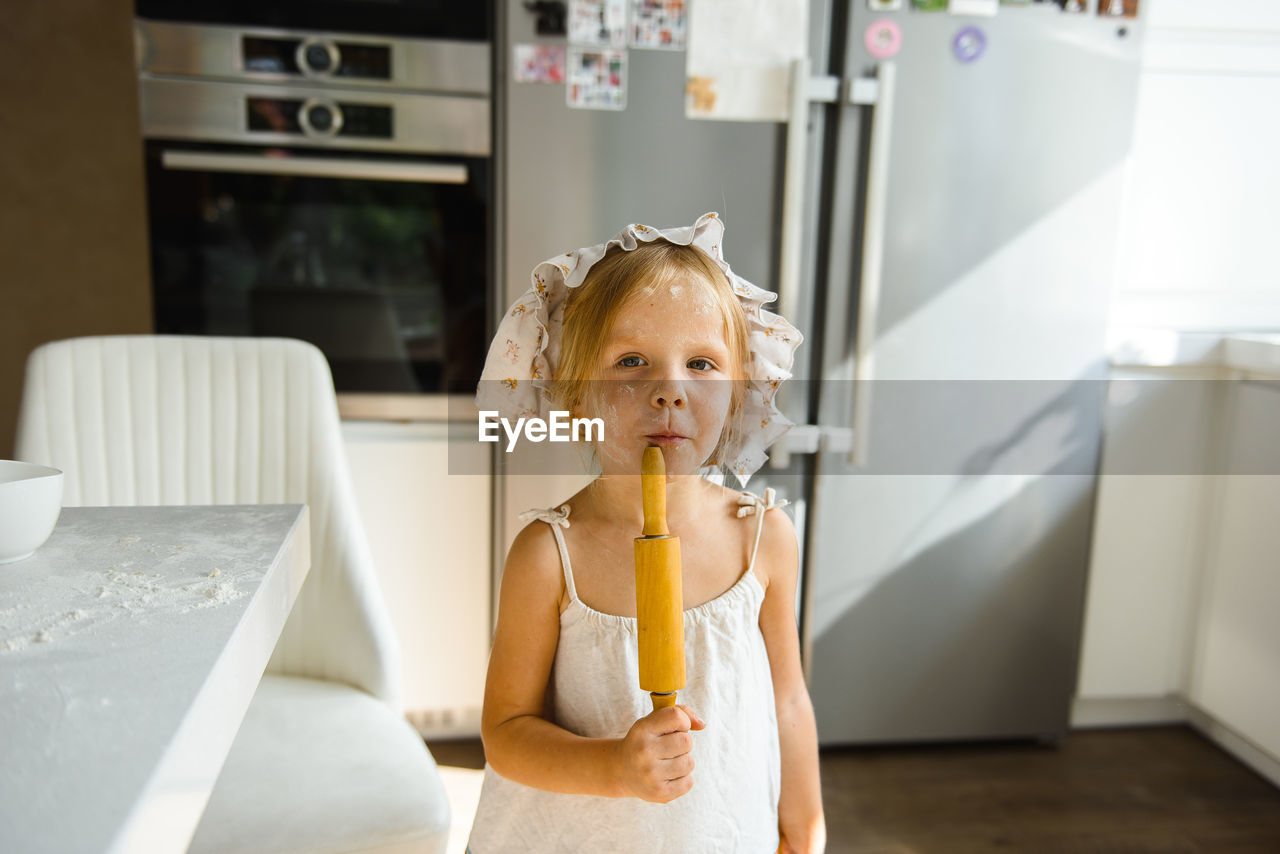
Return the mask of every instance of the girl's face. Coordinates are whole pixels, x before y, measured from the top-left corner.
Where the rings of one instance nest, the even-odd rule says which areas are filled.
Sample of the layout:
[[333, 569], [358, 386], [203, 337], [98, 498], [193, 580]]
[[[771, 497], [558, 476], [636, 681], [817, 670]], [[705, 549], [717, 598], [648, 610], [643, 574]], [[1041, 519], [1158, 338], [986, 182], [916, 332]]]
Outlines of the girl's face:
[[604, 439], [596, 448], [604, 474], [637, 474], [644, 448], [654, 443], [663, 449], [668, 474], [692, 474], [705, 464], [717, 445], [731, 405], [734, 371], [726, 338], [724, 318], [705, 286], [697, 280], [678, 278], [652, 295], [639, 294], [620, 310], [604, 342], [598, 379], [605, 380], [597, 387], [604, 423]]

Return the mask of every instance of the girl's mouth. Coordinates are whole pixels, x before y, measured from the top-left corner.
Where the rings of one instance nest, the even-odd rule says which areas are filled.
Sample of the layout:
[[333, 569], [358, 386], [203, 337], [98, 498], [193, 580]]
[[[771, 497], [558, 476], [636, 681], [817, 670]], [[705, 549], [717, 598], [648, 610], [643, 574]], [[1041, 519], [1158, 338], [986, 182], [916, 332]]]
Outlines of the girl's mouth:
[[666, 432], [661, 433], [649, 434], [645, 435], [652, 443], [660, 446], [665, 445], [675, 445], [686, 440], [687, 437], [677, 434]]

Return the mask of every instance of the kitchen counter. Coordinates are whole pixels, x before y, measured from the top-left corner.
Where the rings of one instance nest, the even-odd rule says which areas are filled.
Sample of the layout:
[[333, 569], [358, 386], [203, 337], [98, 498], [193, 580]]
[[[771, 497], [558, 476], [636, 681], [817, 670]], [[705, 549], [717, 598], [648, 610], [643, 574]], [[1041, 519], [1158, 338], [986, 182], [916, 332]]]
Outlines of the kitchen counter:
[[1108, 355], [1113, 368], [1161, 368], [1226, 370], [1253, 375], [1280, 376], [1280, 332], [1194, 332], [1165, 329], [1131, 328], [1113, 328], [1108, 334]]
[[0, 850], [16, 852], [184, 852], [310, 564], [309, 510], [301, 504], [203, 507], [65, 507], [50, 539], [30, 558], [0, 567]]

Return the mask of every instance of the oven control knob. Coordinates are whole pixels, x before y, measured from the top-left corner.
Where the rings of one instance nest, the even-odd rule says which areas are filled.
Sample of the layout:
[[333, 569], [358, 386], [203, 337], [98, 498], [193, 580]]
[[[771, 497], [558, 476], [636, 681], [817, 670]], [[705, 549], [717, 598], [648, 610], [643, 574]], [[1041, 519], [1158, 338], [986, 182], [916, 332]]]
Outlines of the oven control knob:
[[321, 98], [312, 98], [304, 103], [298, 112], [298, 122], [306, 136], [314, 138], [328, 138], [336, 136], [342, 129], [344, 118], [341, 108], [337, 103]]
[[341, 63], [341, 55], [337, 45], [328, 40], [312, 38], [299, 43], [295, 57], [298, 66], [305, 76], [315, 78], [330, 77], [337, 71]]

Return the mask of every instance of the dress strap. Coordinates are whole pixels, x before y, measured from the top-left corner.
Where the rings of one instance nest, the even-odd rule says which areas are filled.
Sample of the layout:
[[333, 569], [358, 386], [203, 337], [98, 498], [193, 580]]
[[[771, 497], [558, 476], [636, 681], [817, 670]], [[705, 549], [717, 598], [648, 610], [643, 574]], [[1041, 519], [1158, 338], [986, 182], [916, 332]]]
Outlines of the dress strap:
[[790, 503], [787, 499], [776, 500], [776, 491], [772, 488], [766, 488], [763, 500], [753, 494], [744, 492], [739, 497], [739, 505], [736, 516], [740, 518], [755, 514], [758, 518], [755, 538], [747, 572], [753, 570], [763, 527], [765, 513], [771, 509], [784, 506]]
[[567, 591], [571, 600], [577, 601], [577, 596], [569, 557], [565, 540], [561, 528], [567, 529], [570, 525], [569, 520], [570, 509], [569, 505], [565, 504], [556, 509], [533, 509], [519, 514], [520, 521], [526, 523], [536, 520], [546, 522], [550, 527], [556, 541], [562, 565], [562, 570]]

